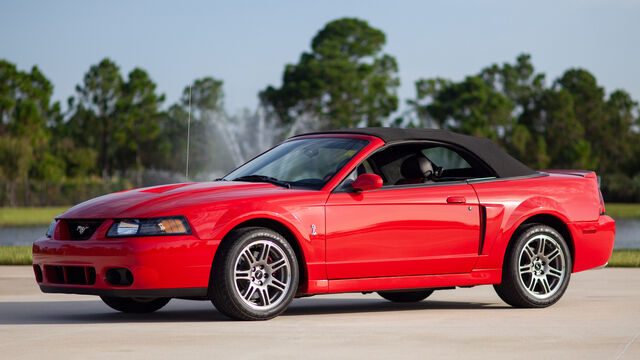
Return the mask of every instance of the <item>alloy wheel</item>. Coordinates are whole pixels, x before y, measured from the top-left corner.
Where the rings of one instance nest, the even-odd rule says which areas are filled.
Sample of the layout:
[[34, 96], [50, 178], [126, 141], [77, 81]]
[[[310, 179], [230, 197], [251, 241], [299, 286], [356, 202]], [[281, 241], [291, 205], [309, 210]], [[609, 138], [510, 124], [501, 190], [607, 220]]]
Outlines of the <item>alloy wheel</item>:
[[245, 304], [256, 310], [268, 310], [277, 306], [284, 300], [292, 282], [290, 263], [283, 249], [272, 241], [260, 240], [251, 243], [242, 249], [236, 259], [234, 267], [234, 280], [235, 290]]
[[518, 260], [519, 270], [519, 279], [525, 290], [532, 296], [538, 299], [546, 299], [554, 295], [559, 289], [566, 275], [565, 255], [561, 246], [556, 240], [547, 235], [540, 234], [529, 239], [520, 252]]

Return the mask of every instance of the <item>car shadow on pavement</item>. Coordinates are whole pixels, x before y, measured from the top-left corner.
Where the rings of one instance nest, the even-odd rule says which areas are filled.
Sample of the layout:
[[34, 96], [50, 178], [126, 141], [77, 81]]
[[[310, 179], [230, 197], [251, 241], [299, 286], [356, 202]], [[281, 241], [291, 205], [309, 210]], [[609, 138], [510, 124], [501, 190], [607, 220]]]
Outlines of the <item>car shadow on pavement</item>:
[[27, 302], [0, 302], [0, 324], [65, 324], [120, 323], [171, 322], [225, 321], [229, 319], [214, 309], [210, 302], [204, 302], [172, 300], [166, 307], [154, 313], [144, 314], [129, 314], [121, 313], [110, 308], [99, 300], [88, 300], [86, 301], [49, 301]]
[[[213, 322], [230, 320], [219, 312], [207, 301], [172, 300], [166, 307], [154, 313], [148, 314], [124, 314], [111, 309], [100, 301], [90, 300], [88, 301], [53, 301], [31, 302], [0, 302], [0, 324], [59, 324], [124, 323], [185, 322]], [[282, 316], [294, 316], [366, 313], [449, 309], [454, 310], [501, 309], [509, 307], [493, 303], [437, 301], [425, 301], [417, 303], [393, 303], [380, 299], [340, 299], [319, 297], [311, 299], [296, 299], [289, 308]]]
[[311, 299], [300, 299], [293, 303], [283, 315], [293, 315], [297, 316], [304, 315], [325, 315], [329, 314], [391, 312], [403, 311], [432, 310], [467, 310], [490, 309], [502, 309], [510, 307], [503, 304], [476, 302], [440, 301], [432, 300], [427, 300], [419, 302], [407, 303], [395, 303], [380, 299], [325, 299], [320, 297]]

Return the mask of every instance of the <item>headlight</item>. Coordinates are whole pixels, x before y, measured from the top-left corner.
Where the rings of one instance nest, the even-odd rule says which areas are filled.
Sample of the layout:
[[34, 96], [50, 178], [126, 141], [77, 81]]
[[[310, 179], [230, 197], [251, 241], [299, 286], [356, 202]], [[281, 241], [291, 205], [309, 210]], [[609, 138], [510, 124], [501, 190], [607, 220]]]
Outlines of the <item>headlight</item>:
[[112, 225], [107, 233], [107, 237], [147, 236], [168, 235], [179, 235], [192, 234], [189, 225], [184, 216], [174, 216], [170, 217], [153, 218], [141, 219], [134, 219], [116, 220]]
[[54, 230], [57, 223], [57, 220], [53, 220], [49, 226], [46, 233], [46, 237], [51, 238]]

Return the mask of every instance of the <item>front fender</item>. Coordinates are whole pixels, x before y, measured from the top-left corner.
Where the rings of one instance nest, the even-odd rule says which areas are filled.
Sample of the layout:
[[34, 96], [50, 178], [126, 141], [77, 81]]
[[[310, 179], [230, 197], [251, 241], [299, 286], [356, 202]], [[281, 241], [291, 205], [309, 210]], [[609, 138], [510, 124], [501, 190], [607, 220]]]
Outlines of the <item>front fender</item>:
[[[221, 240], [234, 229], [249, 221], [264, 219], [277, 222], [288, 230], [294, 237], [302, 256], [301, 263], [306, 266], [307, 286], [303, 291], [310, 290], [321, 293], [327, 279], [325, 261], [325, 240], [324, 201], [285, 201], [277, 202], [254, 200], [238, 201], [228, 204], [217, 204], [216, 208], [206, 212], [209, 218], [208, 226], [202, 228], [200, 232], [210, 239]], [[214, 213], [215, 219], [211, 218]]]

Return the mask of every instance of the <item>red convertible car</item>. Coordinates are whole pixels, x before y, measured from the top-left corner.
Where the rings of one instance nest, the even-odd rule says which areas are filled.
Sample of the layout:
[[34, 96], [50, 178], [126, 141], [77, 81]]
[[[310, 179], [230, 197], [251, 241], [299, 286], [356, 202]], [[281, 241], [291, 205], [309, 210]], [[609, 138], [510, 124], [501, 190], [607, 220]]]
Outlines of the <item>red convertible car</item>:
[[33, 266], [37, 283], [43, 292], [99, 295], [107, 305], [122, 312], [150, 312], [160, 309], [172, 298], [211, 300], [218, 310], [235, 319], [256, 320], [272, 318], [284, 312], [294, 297], [341, 292], [378, 292], [383, 298], [398, 302], [422, 301], [437, 289], [492, 284], [503, 301], [517, 307], [546, 307], [558, 301], [567, 288], [572, 273], [606, 265], [613, 249], [615, 228], [613, 219], [606, 215], [595, 172], [574, 170], [533, 171], [487, 140], [440, 130], [369, 128], [305, 134], [288, 139], [214, 182], [176, 184], [124, 191], [99, 197], [73, 207], [53, 220], [47, 235], [33, 244]]

